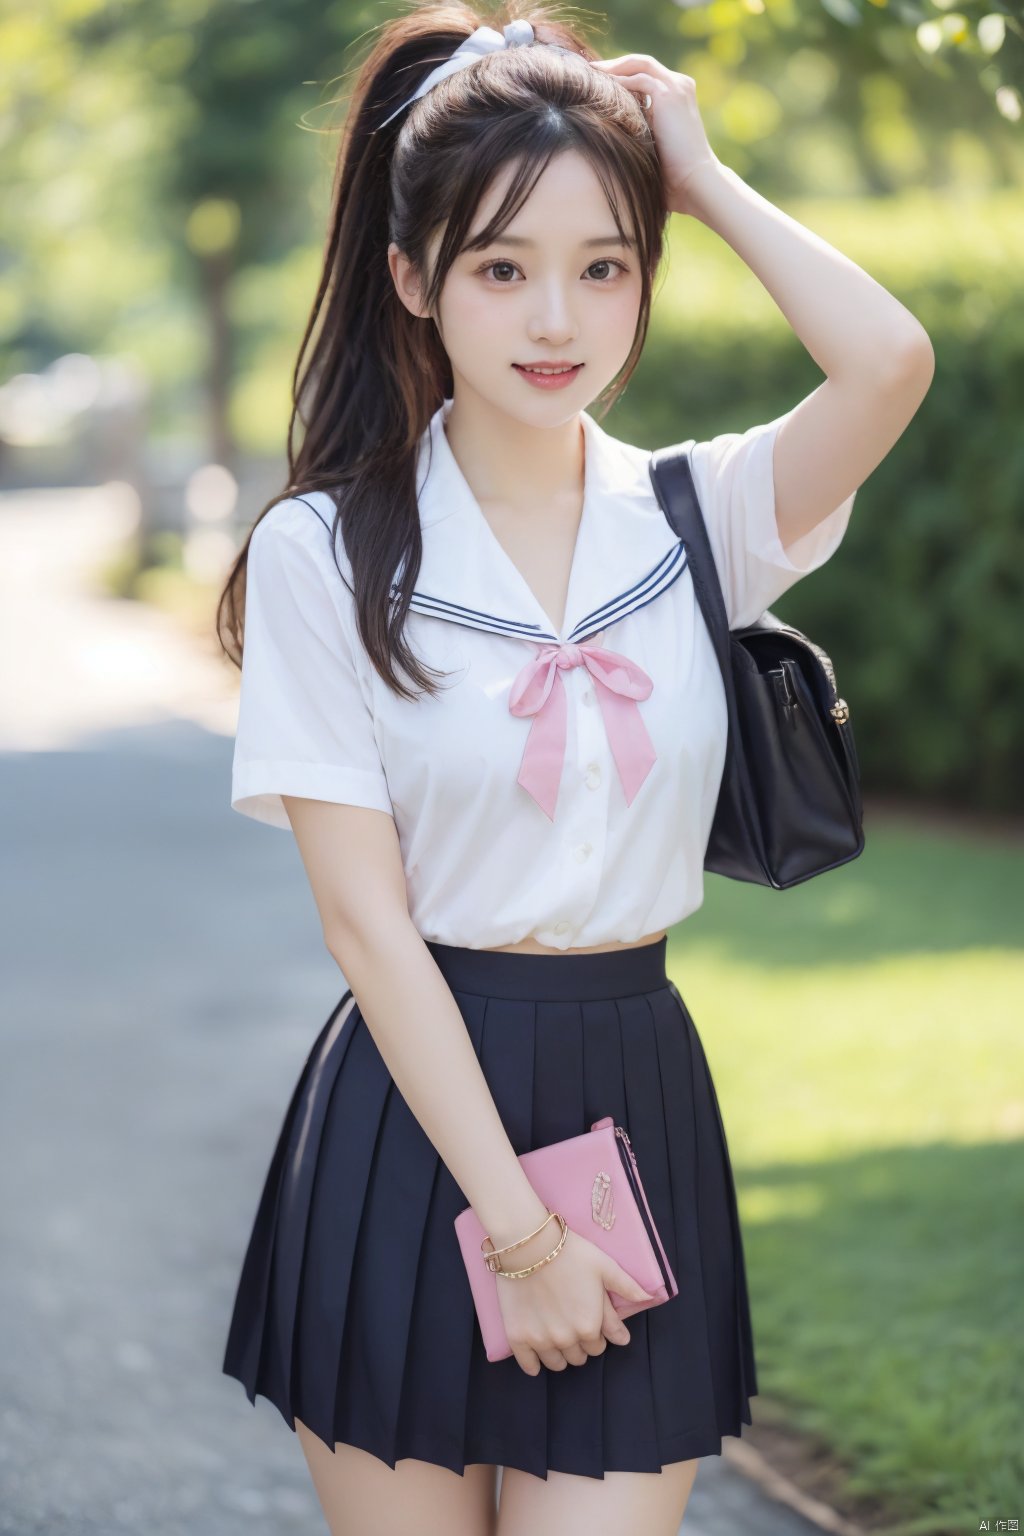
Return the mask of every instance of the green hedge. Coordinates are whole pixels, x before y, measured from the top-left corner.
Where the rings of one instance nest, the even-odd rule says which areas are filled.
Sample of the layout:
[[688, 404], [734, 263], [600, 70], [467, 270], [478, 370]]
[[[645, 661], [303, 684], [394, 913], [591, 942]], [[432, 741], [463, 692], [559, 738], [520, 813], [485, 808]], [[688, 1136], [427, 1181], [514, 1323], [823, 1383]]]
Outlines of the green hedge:
[[[859, 492], [846, 541], [830, 563], [782, 597], [776, 610], [810, 633], [831, 655], [852, 716], [866, 789], [988, 810], [1019, 810], [1024, 779], [1024, 261], [1024, 208], [1016, 194], [975, 200], [917, 196], [890, 201], [790, 204], [789, 211], [872, 273], [922, 320], [935, 346], [937, 365], [932, 389], [910, 427]], [[820, 382], [822, 376], [754, 276], [722, 242], [693, 220], [677, 219], [643, 362], [606, 425], [615, 435], [650, 446], [737, 429], [782, 413]]]

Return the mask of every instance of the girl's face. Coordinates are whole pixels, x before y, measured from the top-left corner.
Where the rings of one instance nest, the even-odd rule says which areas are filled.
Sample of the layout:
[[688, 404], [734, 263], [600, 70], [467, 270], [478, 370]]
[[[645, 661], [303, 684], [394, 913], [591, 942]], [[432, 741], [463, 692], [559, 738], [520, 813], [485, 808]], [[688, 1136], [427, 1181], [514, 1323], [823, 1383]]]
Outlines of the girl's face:
[[[587, 159], [575, 151], [564, 151], [552, 159], [510, 225], [485, 249], [461, 251], [448, 271], [434, 318], [452, 367], [456, 395], [475, 394], [495, 409], [528, 425], [550, 425], [570, 418], [600, 394], [624, 365], [635, 338], [641, 302], [641, 272], [635, 244], [622, 244], [599, 180]], [[582, 365], [561, 388], [541, 387], [522, 374], [524, 365], [563, 362]], [[485, 228], [515, 170], [510, 166], [482, 198], [469, 234]], [[403, 276], [411, 285], [415, 280], [394, 245], [389, 253], [400, 294]], [[431, 240], [427, 257], [432, 264], [444, 233], [438, 229]], [[414, 290], [402, 298], [416, 312]]]

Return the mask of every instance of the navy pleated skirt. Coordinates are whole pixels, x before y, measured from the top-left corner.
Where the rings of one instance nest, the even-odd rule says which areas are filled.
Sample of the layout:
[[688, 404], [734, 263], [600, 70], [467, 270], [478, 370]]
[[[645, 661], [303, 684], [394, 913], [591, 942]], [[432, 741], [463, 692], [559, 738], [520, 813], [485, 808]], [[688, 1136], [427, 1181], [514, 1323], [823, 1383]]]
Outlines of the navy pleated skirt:
[[549, 1469], [601, 1478], [605, 1471], [658, 1471], [664, 1464], [721, 1452], [723, 1435], [739, 1436], [757, 1389], [747, 1286], [732, 1172], [717, 1098], [697, 1029], [666, 969], [666, 937], [652, 944], [610, 952], [552, 955], [483, 951], [431, 942], [428, 946], [449, 984], [516, 1154], [588, 1131], [592, 1122], [610, 1113], [631, 1137], [647, 1196], [679, 1286], [678, 1296], [628, 1319], [631, 1340], [563, 1370], [525, 1374], [514, 1357], [487, 1361], [453, 1221], [468, 1202], [396, 1087], [350, 990], [342, 998], [311, 1047], [285, 1115], [243, 1260], [222, 1371], [275, 1404], [293, 1431], [296, 1417], [332, 1448], [339, 1441], [361, 1448], [393, 1467], [399, 1458], [417, 1458], [461, 1472], [472, 1462], [514, 1467], [544, 1477]]

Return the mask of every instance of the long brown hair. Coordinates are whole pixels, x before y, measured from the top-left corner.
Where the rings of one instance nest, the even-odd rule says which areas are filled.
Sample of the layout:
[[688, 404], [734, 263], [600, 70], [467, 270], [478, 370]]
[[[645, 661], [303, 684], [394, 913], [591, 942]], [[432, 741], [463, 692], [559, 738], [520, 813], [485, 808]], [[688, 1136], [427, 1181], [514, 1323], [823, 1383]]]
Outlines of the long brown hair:
[[[641, 307], [633, 346], [618, 379], [605, 393], [605, 410], [614, 404], [634, 371], [647, 334], [653, 286], [668, 216], [653, 135], [636, 98], [611, 77], [583, 62], [598, 55], [556, 5], [509, 0], [492, 26], [526, 18], [540, 41], [562, 46], [499, 49], [441, 81], [378, 132], [378, 126], [483, 19], [462, 0], [428, 0], [407, 14], [384, 22], [357, 74], [339, 149], [322, 273], [293, 374], [287, 485], [260, 513], [255, 524], [282, 498], [321, 489], [334, 499], [335, 564], [339, 527], [351, 570], [360, 637], [378, 674], [402, 698], [417, 696], [396, 673], [399, 664], [416, 686], [435, 694], [435, 686], [403, 636], [404, 621], [423, 555], [415, 482], [417, 445], [432, 416], [453, 388], [450, 365], [436, 328], [411, 315], [396, 294], [385, 254], [392, 239], [424, 279], [423, 298], [433, 311], [452, 263], [464, 248], [479, 201], [505, 165], [516, 166], [504, 203], [471, 247], [482, 247], [508, 226], [553, 155], [572, 148], [586, 157], [598, 175], [620, 234], [635, 236], [642, 277]], [[226, 579], [217, 608], [217, 633], [224, 651], [240, 666], [243, 644], [245, 573], [251, 530]], [[444, 226], [433, 272], [426, 272], [430, 236]], [[292, 450], [297, 420], [306, 428], [300, 448]], [[403, 572], [400, 594], [391, 597], [397, 572]], [[625, 228], [618, 199], [633, 229]]]

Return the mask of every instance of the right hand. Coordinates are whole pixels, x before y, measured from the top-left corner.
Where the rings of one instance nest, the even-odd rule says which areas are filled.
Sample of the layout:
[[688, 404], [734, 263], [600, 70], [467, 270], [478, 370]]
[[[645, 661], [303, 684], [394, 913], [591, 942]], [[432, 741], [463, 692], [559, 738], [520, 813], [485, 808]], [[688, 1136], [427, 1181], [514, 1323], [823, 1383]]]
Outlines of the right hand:
[[[533, 1273], [518, 1280], [495, 1278], [505, 1330], [515, 1358], [526, 1374], [537, 1376], [542, 1364], [553, 1370], [564, 1370], [568, 1364], [583, 1365], [589, 1356], [603, 1353], [608, 1343], [627, 1344], [631, 1336], [608, 1296], [608, 1288], [628, 1299], [649, 1300], [648, 1293], [602, 1250], [569, 1227], [563, 1247], [556, 1257]], [[525, 1268], [551, 1250], [560, 1235], [558, 1224], [551, 1222], [535, 1240], [501, 1260], [506, 1268]]]

